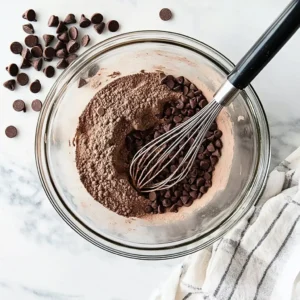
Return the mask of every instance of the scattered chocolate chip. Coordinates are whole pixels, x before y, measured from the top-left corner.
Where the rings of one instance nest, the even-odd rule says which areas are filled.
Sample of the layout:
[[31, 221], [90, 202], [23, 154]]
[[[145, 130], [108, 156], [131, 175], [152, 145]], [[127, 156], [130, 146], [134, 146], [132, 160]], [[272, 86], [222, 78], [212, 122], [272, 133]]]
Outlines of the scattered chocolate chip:
[[216, 140], [214, 143], [214, 145], [218, 148], [222, 148], [223, 145], [222, 144], [221, 140]]
[[30, 60], [29, 60], [25, 58], [23, 58], [20, 68], [23, 69], [31, 67], [31, 63]]
[[22, 47], [21, 43], [17, 42], [13, 42], [10, 46], [10, 49], [12, 53], [17, 54], [21, 54], [21, 53], [23, 49], [23, 45]]
[[103, 31], [105, 27], [105, 23], [103, 22], [102, 22], [99, 24], [94, 25], [94, 28], [98, 34], [102, 34]]
[[30, 91], [33, 93], [38, 93], [41, 89], [41, 85], [39, 80], [36, 80], [30, 84]]
[[177, 213], [178, 211], [178, 206], [179, 205], [175, 204], [171, 206], [170, 211], [171, 212]]
[[32, 62], [32, 66], [38, 71], [40, 71], [42, 68], [43, 63], [43, 59], [41, 58], [39, 58], [33, 61]]
[[30, 60], [32, 57], [31, 51], [27, 48], [24, 48], [22, 51], [21, 56], [25, 59]]
[[38, 46], [34, 46], [31, 50], [31, 53], [33, 57], [38, 58], [42, 57], [43, 55], [43, 50], [41, 46], [42, 45], [36, 45]]
[[214, 135], [217, 139], [221, 138], [222, 134], [222, 131], [218, 130], [216, 130], [214, 131]]
[[26, 37], [24, 41], [26, 45], [26, 46], [31, 48], [37, 45], [38, 43], [38, 37], [35, 35], [30, 35], [26, 36]]
[[52, 47], [46, 47], [45, 49], [44, 47], [43, 56], [44, 57], [48, 59], [52, 59], [55, 56], [56, 52], [54, 48]]
[[78, 30], [75, 26], [71, 26], [73, 27], [69, 28], [69, 33], [70, 39], [75, 40], [77, 39], [78, 35]]
[[61, 58], [66, 58], [68, 54], [66, 49], [64, 48], [62, 49], [60, 49], [56, 51], [56, 57]]
[[90, 36], [88, 35], [84, 35], [81, 40], [81, 44], [84, 48], [85, 47], [89, 44], [90, 40]]
[[99, 24], [103, 21], [103, 17], [102, 14], [98, 13], [94, 13], [96, 14], [93, 14], [91, 18], [91, 22], [94, 24]]
[[79, 20], [79, 25], [81, 28], [85, 28], [89, 26], [90, 26], [91, 22], [88, 18], [87, 19], [83, 13], [81, 16], [80, 22]]
[[68, 52], [69, 53], [71, 54], [76, 52], [80, 47], [79, 43], [73, 40], [70, 40], [66, 47]]
[[30, 9], [26, 11], [22, 16], [23, 18], [28, 20], [29, 21], [37, 21], [36, 18], [36, 14], [34, 10], [32, 9]]
[[59, 22], [59, 20], [58, 16], [53, 15], [51, 16], [50, 17], [48, 21], [48, 26], [50, 27], [54, 27], [58, 26]]
[[78, 82], [78, 88], [80, 88], [87, 84], [87, 81], [85, 79], [81, 78], [80, 78]]
[[19, 73], [17, 77], [17, 83], [18, 81], [19, 85], [24, 86], [28, 84], [29, 80], [29, 78], [27, 74], [25, 73]]
[[65, 19], [64, 22], [66, 24], [71, 24], [76, 23], [76, 19], [74, 14], [68, 14]]
[[16, 127], [12, 126], [9, 126], [5, 129], [5, 133], [8, 138], [13, 138], [17, 136], [17, 131]]
[[17, 65], [13, 63], [14, 64], [10, 64], [7, 68], [6, 66], [6, 69], [11, 76], [17, 76], [17, 75], [19, 71], [19, 69]]
[[99, 66], [96, 64], [94, 65], [89, 69], [88, 73], [88, 77], [92, 77], [96, 75], [97, 74], [99, 70]]
[[60, 21], [59, 21], [56, 31], [57, 34], [60, 34], [68, 30], [68, 29], [64, 22]]
[[47, 67], [43, 69], [43, 71], [46, 77], [51, 78], [55, 75], [55, 70], [53, 66], [47, 66]]
[[172, 18], [172, 14], [171, 10], [167, 8], [164, 8], [160, 10], [159, 14], [160, 18], [164, 21], [167, 21], [171, 19]]
[[112, 20], [108, 22], [108, 27], [109, 31], [114, 32], [116, 32], [119, 28], [119, 24], [116, 20]]
[[78, 54], [73, 54], [69, 55], [66, 59], [67, 63], [70, 64], [75, 60], [76, 60], [78, 56], [76, 55]]
[[23, 100], [15, 100], [13, 103], [13, 109], [18, 112], [22, 112], [20, 111], [26, 112], [26, 108], [25, 104]]
[[214, 152], [215, 150], [215, 146], [211, 143], [207, 146], [207, 150], [210, 152]]
[[39, 112], [41, 110], [42, 106], [42, 102], [40, 100], [36, 99], [37, 100], [33, 100], [31, 106], [34, 111]]
[[68, 43], [69, 41], [69, 36], [67, 32], [64, 32], [62, 33], [57, 36], [58, 40], [63, 41], [61, 42]]
[[56, 69], [64, 69], [68, 67], [68, 62], [66, 61], [67, 60], [63, 58], [59, 60], [56, 67], [58, 68]]
[[15, 89], [16, 81], [13, 79], [7, 81], [5, 82], [4, 82], [3, 86], [8, 89], [12, 91], [16, 90]]
[[62, 49], [66, 47], [64, 43], [60, 41], [59, 41], [55, 44], [54, 49], [56, 51]]
[[33, 34], [34, 32], [34, 28], [32, 24], [28, 23], [29, 24], [24, 24], [22, 27], [24, 32], [28, 34]]
[[54, 39], [54, 36], [53, 35], [45, 34], [43, 35], [43, 39], [45, 43], [46, 48], [48, 46], [49, 46]]

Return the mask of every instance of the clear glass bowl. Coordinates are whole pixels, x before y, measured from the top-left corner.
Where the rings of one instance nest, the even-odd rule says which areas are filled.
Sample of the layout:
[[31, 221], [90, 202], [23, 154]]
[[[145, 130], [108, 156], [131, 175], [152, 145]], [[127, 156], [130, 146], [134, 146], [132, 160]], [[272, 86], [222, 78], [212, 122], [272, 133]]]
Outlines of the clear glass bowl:
[[[270, 141], [267, 120], [261, 104], [252, 87], [246, 88], [223, 113], [229, 121], [224, 125], [230, 137], [224, 139], [224, 151], [219, 163], [219, 171], [213, 176], [213, 187], [220, 183], [223, 187], [214, 191], [212, 187], [207, 194], [211, 201], [195, 201], [191, 207], [182, 209], [179, 214], [172, 214], [171, 218], [164, 217], [151, 220], [143, 219], [125, 218], [110, 211], [94, 200], [85, 189], [79, 178], [75, 162], [75, 149], [72, 144], [78, 122], [78, 118], [96, 91], [113, 79], [106, 76], [118, 70], [123, 76], [135, 73], [141, 70], [150, 71], [162, 70], [169, 74], [186, 76], [203, 90], [209, 99], [225, 79], [233, 64], [220, 53], [201, 42], [179, 34], [159, 31], [141, 31], [120, 35], [97, 44], [82, 55], [59, 77], [51, 89], [46, 99], [38, 121], [35, 146], [37, 167], [42, 184], [52, 204], [60, 215], [76, 232], [95, 245], [108, 251], [131, 258], [146, 259], [167, 259], [186, 255], [208, 246], [223, 235], [242, 218], [259, 197], [265, 185], [270, 159]], [[87, 72], [95, 65], [100, 65], [99, 88], [96, 83], [78, 89], [78, 78], [87, 76]]]

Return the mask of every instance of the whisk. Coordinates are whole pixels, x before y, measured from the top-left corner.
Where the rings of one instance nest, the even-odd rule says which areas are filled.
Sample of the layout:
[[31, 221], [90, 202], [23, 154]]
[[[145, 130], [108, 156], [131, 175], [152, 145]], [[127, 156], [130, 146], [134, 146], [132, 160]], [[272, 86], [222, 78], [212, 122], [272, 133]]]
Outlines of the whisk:
[[[149, 192], [167, 189], [173, 186], [185, 178], [191, 169], [207, 132], [223, 107], [229, 105], [238, 93], [250, 84], [251, 82], [276, 54], [297, 30], [300, 25], [300, 0], [293, 0], [239, 62], [227, 77], [227, 79], [214, 96], [213, 100], [196, 114], [186, 121], [151, 141], [139, 150], [134, 156], [130, 166], [130, 174], [134, 185], [142, 192]], [[165, 179], [159, 180], [165, 169], [172, 164], [173, 160], [190, 144], [190, 148], [186, 151], [185, 155], [176, 168]]]

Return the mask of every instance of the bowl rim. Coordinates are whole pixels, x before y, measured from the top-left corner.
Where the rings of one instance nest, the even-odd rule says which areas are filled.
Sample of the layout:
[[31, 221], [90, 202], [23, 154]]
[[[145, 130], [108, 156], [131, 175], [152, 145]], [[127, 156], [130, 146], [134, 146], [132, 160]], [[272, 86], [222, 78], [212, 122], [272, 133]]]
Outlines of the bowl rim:
[[[259, 126], [263, 128], [262, 133], [259, 129], [258, 135], [259, 141], [264, 140], [264, 149], [258, 150], [258, 155], [263, 154], [264, 157], [259, 157], [257, 164], [263, 163], [263, 170], [260, 175], [256, 180], [259, 185], [258, 189], [252, 192], [252, 198], [245, 201], [249, 196], [249, 191], [244, 195], [243, 202], [237, 209], [218, 226], [202, 236], [170, 246], [165, 245], [158, 247], [139, 247], [128, 244], [123, 244], [115, 240], [106, 237], [94, 231], [75, 216], [64, 201], [59, 197], [53, 181], [51, 177], [47, 160], [46, 149], [47, 129], [49, 126], [49, 122], [56, 103], [54, 96], [59, 85], [63, 82], [62, 88], [66, 88], [65, 77], [71, 74], [75, 68], [80, 68], [91, 54], [100, 47], [106, 47], [105, 52], [118, 47], [130, 44], [144, 42], [166, 42], [192, 50], [207, 58], [226, 73], [235, 66], [230, 60], [221, 53], [212, 47], [202, 42], [190, 37], [174, 32], [154, 30], [143, 30], [125, 33], [104, 40], [96, 44], [81, 55], [58, 77], [48, 93], [38, 119], [36, 130], [35, 143], [35, 158], [39, 177], [45, 192], [47, 196], [54, 208], [66, 223], [84, 238], [93, 244], [109, 252], [130, 258], [148, 260], [158, 260], [175, 258], [187, 255], [193, 253], [210, 245], [221, 237], [239, 221], [249, 210], [256, 202], [263, 191], [266, 183], [270, 162], [271, 153], [270, 148], [270, 136], [268, 122], [260, 99], [251, 85], [245, 89], [247, 95], [252, 95], [249, 105], [255, 105], [257, 111], [260, 115]], [[208, 53], [203, 53], [203, 49], [215, 54], [223, 63], [218, 61]], [[257, 169], [253, 176], [252, 184], [257, 176]], [[255, 114], [254, 119], [258, 122]], [[73, 78], [71, 75], [69, 81]]]

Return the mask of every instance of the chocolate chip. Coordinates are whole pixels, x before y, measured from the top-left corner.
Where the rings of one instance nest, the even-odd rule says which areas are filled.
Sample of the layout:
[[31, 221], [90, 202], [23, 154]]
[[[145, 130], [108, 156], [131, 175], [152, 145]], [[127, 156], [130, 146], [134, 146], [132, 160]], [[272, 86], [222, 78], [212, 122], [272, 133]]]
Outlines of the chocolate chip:
[[39, 58], [43, 56], [43, 50], [41, 46], [42, 45], [36, 45], [38, 46], [34, 46], [31, 50], [31, 53], [33, 57]]
[[156, 200], [157, 196], [155, 192], [150, 192], [149, 195], [149, 199], [152, 201]]
[[38, 71], [40, 71], [42, 68], [43, 63], [43, 59], [41, 58], [39, 58], [33, 61], [32, 62], [32, 66]]
[[116, 32], [119, 28], [119, 24], [116, 20], [112, 20], [108, 22], [108, 30], [112, 32]]
[[68, 67], [68, 63], [66, 59], [63, 58], [59, 60], [56, 67], [58, 68], [56, 69], [64, 69]]
[[56, 31], [57, 34], [60, 34], [68, 30], [67, 26], [63, 23], [65, 22], [59, 21]]
[[10, 49], [12, 53], [17, 54], [21, 54], [21, 53], [23, 49], [23, 45], [22, 47], [21, 43], [17, 42], [13, 42], [10, 46]]
[[78, 29], [74, 26], [73, 26], [69, 28], [69, 33], [70, 39], [75, 40], [77, 39], [78, 35]]
[[78, 82], [78, 88], [80, 88], [87, 84], [87, 81], [85, 79], [81, 78], [80, 78]]
[[178, 206], [179, 205], [175, 204], [171, 206], [170, 211], [170, 212], [174, 212], [177, 213], [178, 211]]
[[89, 69], [88, 73], [88, 77], [92, 77], [96, 75], [97, 74], [99, 70], [99, 66], [96, 64], [94, 65]]
[[81, 44], [84, 48], [85, 47], [89, 44], [90, 40], [90, 36], [88, 35], [84, 35], [81, 40]]
[[184, 77], [182, 76], [180, 76], [176, 78], [177, 83], [181, 85], [182, 85], [184, 81]]
[[184, 86], [183, 91], [183, 96], [184, 94], [186, 97], [189, 92], [189, 88], [186, 86]]
[[175, 83], [173, 79], [169, 79], [166, 83], [166, 85], [170, 88], [168, 89], [173, 89], [175, 85]]
[[190, 98], [194, 98], [195, 96], [193, 92], [191, 91], [189, 91], [189, 92], [186, 96]]
[[158, 208], [158, 213], [161, 214], [165, 212], [165, 208], [161, 205], [159, 205]]
[[196, 108], [197, 104], [197, 102], [195, 98], [192, 99], [191, 98], [189, 102], [192, 109]]
[[22, 112], [20, 111], [26, 112], [26, 108], [25, 104], [23, 100], [15, 100], [13, 103], [13, 109], [18, 112]]
[[222, 131], [220, 130], [216, 130], [214, 131], [214, 135], [217, 139], [221, 138], [222, 135]]
[[67, 47], [68, 54], [69, 53], [71, 54], [76, 52], [80, 47], [79, 43], [73, 40], [70, 40], [66, 47]]
[[66, 24], [71, 24], [76, 23], [76, 19], [74, 14], [68, 14], [65, 19], [64, 22]]
[[28, 23], [29, 24], [24, 24], [22, 27], [24, 32], [28, 34], [33, 34], [34, 32], [34, 28], [32, 24]]
[[20, 68], [23, 69], [31, 67], [31, 63], [30, 60], [29, 60], [25, 58], [23, 58]]
[[16, 81], [13, 79], [7, 81], [5, 82], [4, 82], [3, 86], [8, 89], [12, 91], [16, 90], [15, 89]]
[[17, 83], [18, 81], [19, 85], [24, 86], [28, 84], [29, 80], [29, 78], [27, 74], [25, 73], [19, 73], [17, 77]]
[[49, 47], [44, 48], [43, 54], [43, 58], [44, 57], [48, 59], [52, 59], [55, 56], [56, 52], [54, 48], [49, 46]]
[[54, 49], [56, 51], [62, 49], [66, 47], [64, 43], [60, 41], [59, 41], [55, 44]]
[[78, 54], [73, 54], [69, 55], [66, 59], [67, 63], [70, 64], [75, 60], [76, 60], [78, 56], [76, 55]]
[[184, 85], [189, 87], [191, 83], [188, 79], [184, 77], [184, 82], [183, 83]]
[[153, 208], [149, 205], [148, 204], [145, 208], [145, 213], [151, 213], [153, 210]]
[[223, 145], [222, 144], [221, 140], [216, 140], [214, 143], [214, 145], [218, 148], [222, 148]]
[[39, 112], [42, 108], [42, 102], [40, 100], [36, 99], [37, 100], [33, 100], [31, 106], [34, 111]]
[[208, 160], [202, 160], [200, 163], [200, 168], [203, 170], [207, 170], [208, 169], [210, 165], [210, 161]]
[[44, 43], [45, 41], [45, 46], [49, 46], [54, 39], [54, 36], [53, 35], [45, 34], [43, 36]]
[[174, 122], [176, 123], [180, 123], [182, 120], [183, 119], [179, 116], [175, 116], [173, 119]]
[[216, 151], [212, 153], [213, 156], [220, 157], [221, 155], [220, 149], [216, 149]]
[[162, 205], [167, 208], [171, 206], [172, 204], [171, 200], [169, 199], [165, 199], [162, 201]]
[[189, 193], [190, 197], [194, 200], [197, 199], [198, 193], [197, 191], [192, 191]]
[[208, 101], [204, 99], [202, 100], [201, 100], [199, 104], [200, 108], [204, 108], [208, 103]]
[[17, 131], [16, 127], [12, 126], [9, 126], [5, 129], [5, 133], [8, 138], [13, 138], [17, 136]]
[[172, 18], [172, 14], [171, 10], [167, 8], [164, 8], [160, 10], [159, 14], [160, 18], [164, 21], [167, 21], [171, 19]]
[[32, 9], [30, 9], [26, 11], [22, 16], [23, 18], [28, 20], [29, 21], [37, 21], [36, 18], [36, 14], [34, 10]]
[[184, 105], [183, 101], [179, 100], [178, 101], [176, 107], [176, 108], [181, 109], [185, 108], [184, 107]]
[[57, 39], [65, 43], [68, 43], [70, 39], [69, 40], [69, 36], [67, 32], [64, 32], [60, 34], [57, 36]]
[[[153, 201], [151, 204], [151, 206], [153, 209], [157, 209], [158, 208], [158, 204], [157, 201]], [[151, 200], [151, 199], [150, 198], [150, 200]]]
[[102, 14], [98, 13], [94, 13], [96, 14], [93, 14], [91, 18], [91, 22], [94, 24], [99, 24], [103, 21], [103, 17]]
[[61, 58], [66, 58], [68, 54], [67, 50], [64, 48], [62, 49], [60, 49], [56, 51], [56, 57]]
[[79, 20], [79, 25], [81, 28], [85, 28], [90, 26], [91, 24], [91, 22], [88, 18], [87, 19], [83, 13], [81, 16], [80, 22]]
[[39, 80], [36, 80], [30, 84], [30, 91], [33, 93], [38, 93], [41, 89], [41, 85]]
[[27, 48], [24, 48], [22, 51], [21, 56], [25, 59], [30, 60], [32, 57], [31, 51]]
[[211, 143], [207, 146], [207, 150], [212, 153], [213, 152], [215, 151], [215, 148], [213, 144]]
[[35, 35], [30, 35], [26, 36], [26, 37], [24, 41], [26, 45], [26, 46], [31, 48], [37, 45], [38, 43], [38, 37]]
[[210, 173], [206, 172], [204, 175], [204, 178], [207, 182], [207, 180], [211, 180], [212, 177]]
[[200, 187], [200, 192], [203, 194], [205, 194], [207, 191], [208, 190], [207, 187], [203, 186]]
[[48, 22], [48, 26], [50, 27], [54, 27], [58, 26], [59, 22], [59, 20], [58, 16], [53, 15], [49, 18]]
[[17, 76], [17, 75], [19, 71], [19, 69], [17, 65], [13, 63], [14, 64], [10, 64], [7, 68], [6, 66], [6, 69], [11, 76]]
[[48, 66], [44, 69], [43, 70], [43, 71], [46, 77], [51, 78], [55, 75], [55, 70], [53, 66]]

